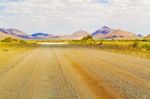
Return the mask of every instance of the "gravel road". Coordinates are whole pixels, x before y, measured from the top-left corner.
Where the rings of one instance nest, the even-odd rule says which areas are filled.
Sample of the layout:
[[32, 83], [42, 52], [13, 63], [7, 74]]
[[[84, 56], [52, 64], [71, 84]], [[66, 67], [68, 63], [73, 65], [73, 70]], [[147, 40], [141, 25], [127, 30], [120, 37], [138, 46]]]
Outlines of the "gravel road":
[[115, 53], [89, 48], [54, 46], [49, 46], [45, 47], [41, 46], [16, 57], [9, 62], [4, 65], [0, 70], [0, 99], [150, 99], [150, 60], [131, 56], [127, 55], [123, 55]]

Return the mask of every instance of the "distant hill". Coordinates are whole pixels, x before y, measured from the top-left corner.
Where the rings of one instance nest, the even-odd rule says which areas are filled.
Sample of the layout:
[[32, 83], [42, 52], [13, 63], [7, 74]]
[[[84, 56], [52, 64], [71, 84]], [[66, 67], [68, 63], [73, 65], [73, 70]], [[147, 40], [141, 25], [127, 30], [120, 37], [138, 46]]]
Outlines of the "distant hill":
[[138, 37], [136, 34], [126, 31], [119, 29], [112, 29], [108, 27], [104, 26], [102, 28], [93, 33], [92, 32], [92, 36], [96, 39], [134, 39]]
[[73, 33], [70, 35], [63, 35], [58, 38], [61, 39], [69, 39], [67, 40], [72, 39], [76, 40], [79, 39], [83, 39], [81, 38], [88, 36], [86, 35], [90, 35], [91, 34], [87, 32], [82, 30], [78, 30], [80, 31], [77, 31]]
[[28, 34], [20, 30], [12, 28], [6, 30], [11, 32], [10, 33], [17, 35], [28, 35]]
[[49, 34], [41, 33], [35, 33], [31, 35], [34, 37], [45, 37], [49, 36]]
[[17, 37], [12, 35], [6, 34], [5, 33], [0, 31], [0, 40], [1, 40], [8, 37], [15, 38], [19, 38]]
[[85, 31], [81, 30], [79, 31], [74, 32], [72, 35], [71, 35], [73, 39], [82, 39], [82, 38], [87, 36], [91, 34]]
[[106, 26], [101, 27], [103, 28], [96, 30], [93, 34], [92, 32], [92, 36], [103, 35], [104, 34], [108, 34], [112, 32], [112, 29]]
[[35, 33], [31, 35], [32, 39], [55, 39], [61, 37], [59, 35], [55, 35], [46, 33]]
[[145, 37], [143, 35], [139, 34], [137, 34], [137, 37]]
[[8, 29], [2, 28], [0, 28], [0, 40], [5, 38], [9, 37], [17, 39], [42, 39], [49, 38], [51, 35], [43, 33], [35, 33], [31, 35], [29, 35], [26, 33], [20, 30], [12, 28]]
[[150, 34], [145, 37], [146, 38], [150, 38]]
[[[18, 39], [54, 39], [71, 40], [76, 40], [83, 39], [81, 38], [88, 36], [86, 35], [91, 35], [94, 37], [92, 38], [99, 39], [130, 39], [143, 38], [143, 36], [139, 34], [137, 35], [131, 32], [126, 31], [121, 29], [113, 29], [106, 26], [103, 26], [103, 27], [99, 29], [92, 33], [89, 33], [85, 31], [81, 30], [75, 32], [70, 35], [56, 35], [45, 33], [40, 33], [42, 32], [35, 33], [31, 35], [29, 35], [26, 33], [20, 30], [12, 28], [8, 29], [2, 28], [0, 28], [0, 40], [6, 38], [6, 37], [10, 37]], [[149, 37], [148, 35], [147, 37]]]
[[49, 38], [50, 35], [46, 33], [35, 33], [31, 35], [33, 39], [45, 39]]
[[0, 28], [0, 39], [3, 39], [8, 37], [17, 38], [17, 39], [21, 38], [23, 38], [19, 36], [27, 35], [27, 34], [19, 30], [11, 28], [11, 29]]
[[94, 32], [93, 31], [92, 36], [96, 39], [105, 39], [107, 35], [113, 31], [114, 30], [106, 26], [104, 26], [102, 27]]
[[114, 30], [104, 38], [111, 39], [133, 39], [137, 38], [136, 34], [129, 32], [119, 29], [115, 30]]
[[2, 32], [6, 34], [17, 35], [28, 35], [26, 33], [17, 29], [11, 28], [10, 29], [0, 28], [0, 32]]

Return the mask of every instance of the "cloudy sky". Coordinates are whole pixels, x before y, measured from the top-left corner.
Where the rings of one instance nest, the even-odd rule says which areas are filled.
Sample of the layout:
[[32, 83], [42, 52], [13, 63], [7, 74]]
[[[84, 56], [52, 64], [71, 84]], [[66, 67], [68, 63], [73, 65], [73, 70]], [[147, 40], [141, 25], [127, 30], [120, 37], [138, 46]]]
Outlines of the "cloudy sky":
[[89, 32], [92, 32], [100, 28], [105, 25], [115, 29], [119, 28], [136, 33], [140, 33], [144, 35], [150, 33], [150, 0], [0, 0], [0, 27], [7, 28], [17, 28], [31, 34], [32, 33], [38, 32], [42, 32], [56, 34], [69, 34], [75, 31], [80, 30], [85, 30]]

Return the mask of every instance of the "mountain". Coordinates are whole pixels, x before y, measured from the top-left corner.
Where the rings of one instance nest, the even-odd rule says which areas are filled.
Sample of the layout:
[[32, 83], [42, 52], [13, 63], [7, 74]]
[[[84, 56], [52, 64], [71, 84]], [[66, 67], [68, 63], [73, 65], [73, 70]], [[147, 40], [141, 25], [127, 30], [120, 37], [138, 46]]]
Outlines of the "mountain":
[[92, 32], [92, 36], [95, 36], [101, 34], [101, 35], [106, 34], [108, 34], [112, 32], [112, 29], [106, 26], [101, 27], [103, 28], [96, 30], [93, 34]]
[[143, 37], [143, 35], [139, 34], [137, 34], [137, 37]]
[[99, 29], [92, 33], [93, 38], [98, 39], [105, 39], [106, 36], [114, 30], [106, 26], [103, 26], [103, 27]]
[[26, 33], [23, 32], [16, 29], [11, 29], [13, 28], [10, 29], [0, 28], [0, 39], [3, 39], [8, 37], [17, 38], [17, 39], [21, 38], [20, 35], [23, 34], [25, 35]]
[[77, 31], [73, 33], [70, 35], [63, 35], [58, 38], [61, 39], [66, 39], [71, 40], [72, 39], [76, 40], [83, 39], [81, 38], [88, 36], [86, 35], [90, 35], [91, 34], [87, 32], [82, 30], [78, 30], [80, 31]]
[[92, 38], [99, 39], [134, 39], [139, 38], [141, 37], [142, 39], [141, 35], [136, 35], [133, 33], [119, 29], [112, 29], [106, 26], [101, 27], [103, 28], [97, 30], [93, 33], [91, 34], [85, 31], [81, 30], [75, 32], [70, 35], [55, 35], [44, 33], [35, 33], [31, 35], [26, 34], [26, 33], [21, 31], [17, 29], [11, 28], [10, 29], [0, 28], [0, 39], [7, 38], [5, 37], [10, 37], [20, 39], [55, 39], [70, 40], [78, 40], [89, 35], [91, 35], [94, 37]]
[[81, 30], [79, 31], [74, 32], [71, 36], [74, 38], [82, 38], [87, 36], [91, 34], [85, 31]]
[[49, 36], [49, 34], [41, 33], [35, 33], [31, 35], [34, 37], [45, 37]]
[[150, 34], [145, 37], [146, 38], [150, 38]]
[[51, 34], [43, 33], [35, 33], [31, 35], [32, 39], [54, 39], [59, 37], [59, 36]]
[[8, 29], [2, 28], [0, 28], [0, 40], [5, 38], [9, 37], [17, 39], [46, 39], [53, 38], [57, 38], [58, 36], [48, 34], [44, 33], [35, 33], [31, 35], [29, 35], [26, 33], [20, 30], [12, 28]]
[[19, 37], [17, 37], [12, 35], [6, 34], [5, 33], [0, 31], [0, 40], [1, 40], [8, 37], [17, 38]]
[[117, 30], [114, 30], [105, 37], [107, 39], [133, 39], [137, 38], [136, 34], [129, 32], [119, 29], [115, 29]]
[[126, 31], [119, 29], [112, 29], [106, 26], [103, 26], [102, 28], [98, 30], [93, 33], [92, 32], [92, 36], [96, 39], [134, 39], [138, 37], [136, 34]]
[[6, 34], [17, 35], [28, 35], [26, 33], [17, 29], [11, 28], [10, 29], [0, 28], [0, 32], [2, 32]]
[[13, 34], [18, 35], [26, 35], [28, 34], [24, 32], [17, 29], [11, 28], [6, 30]]

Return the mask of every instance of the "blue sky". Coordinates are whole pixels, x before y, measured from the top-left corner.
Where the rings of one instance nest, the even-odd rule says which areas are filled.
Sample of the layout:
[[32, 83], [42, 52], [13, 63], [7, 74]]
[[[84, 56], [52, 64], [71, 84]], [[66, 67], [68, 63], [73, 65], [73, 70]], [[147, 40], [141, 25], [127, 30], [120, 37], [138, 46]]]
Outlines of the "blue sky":
[[32, 33], [39, 32], [43, 32], [53, 34], [70, 34], [75, 31], [82, 30], [88, 31], [89, 32], [94, 32], [95, 30], [100, 28], [105, 25], [115, 29], [122, 29], [135, 33], [139, 34], [140, 33], [144, 35], [149, 34], [150, 34], [150, 0], [0, 0], [0, 27], [5, 28], [16, 28], [26, 32], [30, 34]]

